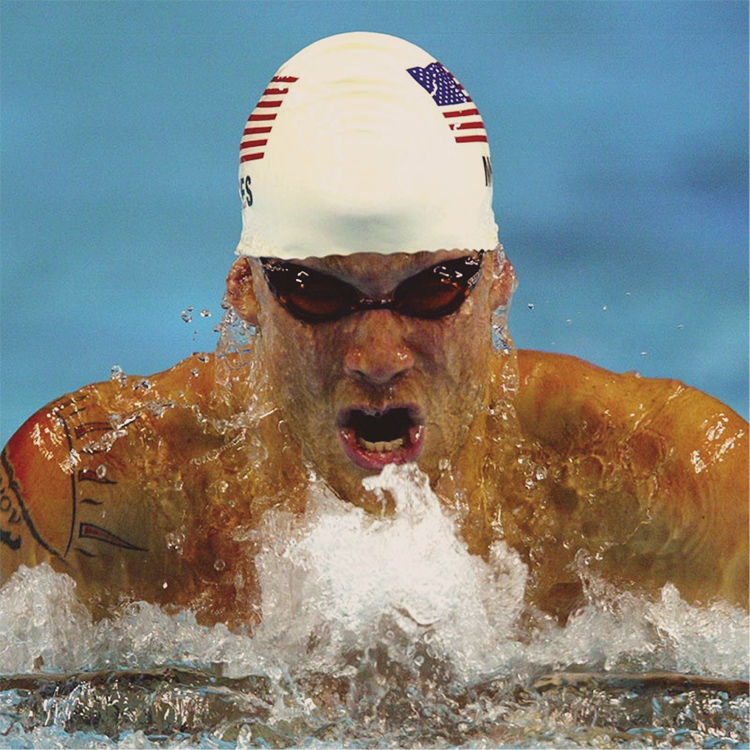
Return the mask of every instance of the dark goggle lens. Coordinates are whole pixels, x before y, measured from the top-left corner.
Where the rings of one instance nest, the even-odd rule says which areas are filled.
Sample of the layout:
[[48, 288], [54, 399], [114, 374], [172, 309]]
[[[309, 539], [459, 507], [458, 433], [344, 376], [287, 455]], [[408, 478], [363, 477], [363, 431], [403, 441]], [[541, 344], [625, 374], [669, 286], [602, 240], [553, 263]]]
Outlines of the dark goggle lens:
[[397, 289], [394, 295], [394, 306], [396, 310], [408, 316], [428, 319], [443, 317], [453, 313], [461, 306], [478, 279], [482, 256], [463, 258], [436, 265], [404, 281]]
[[274, 261], [268, 262], [263, 261], [263, 267], [268, 284], [281, 305], [296, 317], [309, 322], [321, 322], [334, 320], [347, 314], [355, 308], [358, 296], [355, 290], [347, 284], [331, 276], [317, 272], [295, 264]]
[[358, 310], [387, 308], [410, 317], [432, 319], [446, 316], [456, 311], [467, 297], [478, 279], [483, 253], [476, 256], [461, 258], [435, 265], [407, 279], [398, 286], [391, 299], [375, 300], [364, 297], [356, 288], [332, 276], [296, 264], [270, 259], [260, 259], [271, 291], [283, 307], [295, 317], [308, 322], [323, 322], [335, 320]]

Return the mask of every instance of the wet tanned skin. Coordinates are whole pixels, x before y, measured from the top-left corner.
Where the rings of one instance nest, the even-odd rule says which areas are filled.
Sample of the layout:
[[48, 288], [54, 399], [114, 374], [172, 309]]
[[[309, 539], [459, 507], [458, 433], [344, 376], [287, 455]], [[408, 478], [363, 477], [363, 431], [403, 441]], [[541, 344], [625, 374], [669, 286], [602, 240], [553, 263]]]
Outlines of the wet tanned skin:
[[[261, 330], [251, 368], [218, 357], [193, 357], [147, 380], [131, 378], [86, 387], [37, 412], [8, 443], [0, 467], [0, 570], [4, 581], [20, 566], [46, 561], [77, 579], [79, 595], [101, 616], [122, 601], [135, 598], [195, 609], [201, 622], [225, 621], [234, 627], [257, 621], [258, 592], [252, 561], [260, 541], [254, 533], [268, 508], [283, 507], [302, 513], [310, 474], [324, 478], [341, 497], [374, 512], [383, 511], [360, 487], [366, 471], [352, 463], [341, 449], [336, 420], [341, 409], [363, 404], [379, 409], [394, 403], [416, 405], [424, 416], [425, 441], [418, 462], [443, 502], [463, 513], [462, 533], [472, 553], [486, 555], [493, 540], [504, 538], [530, 566], [529, 603], [563, 620], [583, 602], [579, 571], [583, 568], [621, 587], [636, 587], [654, 596], [670, 580], [687, 600], [703, 603], [719, 598], [748, 607], [748, 425], [727, 406], [678, 382], [611, 373], [571, 357], [527, 351], [494, 353], [489, 328], [493, 308], [508, 303], [514, 284], [512, 268], [486, 256], [481, 280], [457, 313], [439, 320], [412, 320], [388, 310], [363, 311], [330, 323], [311, 325], [294, 319], [272, 296], [256, 263], [239, 259], [228, 276], [228, 295], [238, 313]], [[436, 263], [468, 253], [335, 257], [305, 262], [311, 267], [333, 274], [373, 297], [386, 296], [400, 281]]]
[[[493, 263], [488, 259], [484, 269], [485, 278], [454, 315], [435, 320], [413, 319], [385, 310], [358, 312], [334, 322], [311, 325], [296, 319], [276, 303], [257, 268], [254, 274], [254, 295], [257, 302], [257, 316], [246, 310], [247, 319], [260, 325], [259, 357], [266, 364], [270, 389], [285, 416], [290, 433], [303, 448], [304, 455], [340, 496], [367, 506], [360, 480], [369, 473], [353, 464], [342, 451], [336, 425], [341, 410], [362, 405], [381, 410], [399, 404], [415, 405], [425, 419], [425, 445], [418, 463], [434, 484], [438, 477], [440, 460], [452, 461], [486, 399], [487, 377], [492, 349], [490, 326], [491, 310], [504, 300], [506, 280], [492, 280]], [[383, 298], [403, 280], [439, 262], [468, 255], [461, 251], [390, 256], [384, 264], [382, 256], [361, 255], [305, 261], [309, 267], [335, 275], [371, 297]], [[240, 308], [248, 298], [241, 295], [232, 301]]]

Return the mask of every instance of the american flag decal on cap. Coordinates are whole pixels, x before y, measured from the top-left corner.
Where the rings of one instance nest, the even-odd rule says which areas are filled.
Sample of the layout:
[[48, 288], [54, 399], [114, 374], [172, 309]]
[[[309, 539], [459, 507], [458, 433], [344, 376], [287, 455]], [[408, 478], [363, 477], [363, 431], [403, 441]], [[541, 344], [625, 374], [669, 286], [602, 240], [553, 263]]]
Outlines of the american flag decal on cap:
[[450, 72], [440, 62], [434, 62], [425, 67], [408, 68], [407, 72], [429, 93], [445, 117], [457, 143], [488, 142], [486, 131], [478, 109], [473, 104], [471, 97]]
[[240, 146], [240, 163], [263, 158], [270, 133], [279, 108], [283, 104], [284, 96], [289, 92], [291, 85], [299, 79], [291, 76], [274, 76], [248, 119]]

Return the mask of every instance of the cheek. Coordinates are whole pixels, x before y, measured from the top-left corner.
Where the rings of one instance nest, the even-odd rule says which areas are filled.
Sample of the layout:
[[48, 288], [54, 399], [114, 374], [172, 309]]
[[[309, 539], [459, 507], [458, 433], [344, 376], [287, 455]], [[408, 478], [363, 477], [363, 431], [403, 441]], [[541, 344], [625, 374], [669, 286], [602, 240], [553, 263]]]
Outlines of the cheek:
[[436, 374], [442, 371], [455, 397], [459, 398], [468, 395], [474, 390], [471, 386], [478, 385], [485, 379], [492, 348], [490, 331], [488, 325], [472, 308], [467, 306], [455, 317], [440, 327], [429, 348], [432, 361]]
[[326, 349], [325, 342], [321, 342], [320, 332], [291, 319], [283, 320], [277, 325], [268, 325], [263, 329], [263, 360], [267, 366], [269, 380], [274, 396], [289, 413], [311, 413], [320, 409], [321, 397], [327, 390], [333, 368], [331, 357], [325, 355]]

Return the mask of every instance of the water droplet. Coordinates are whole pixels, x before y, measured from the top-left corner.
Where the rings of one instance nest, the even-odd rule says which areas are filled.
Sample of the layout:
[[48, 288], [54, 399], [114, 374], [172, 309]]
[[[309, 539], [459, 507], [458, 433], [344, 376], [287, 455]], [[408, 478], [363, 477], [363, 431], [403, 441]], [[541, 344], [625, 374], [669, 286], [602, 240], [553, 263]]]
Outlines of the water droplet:
[[198, 369], [197, 368], [193, 368], [191, 371], [191, 375], [194, 377], [199, 377], [200, 373]]
[[641, 357], [643, 357], [647, 356], [648, 352], [646, 351], [641, 351], [640, 354]]
[[602, 308], [603, 311], [608, 311], [608, 306], [606, 305], [605, 304]]
[[210, 311], [209, 310], [204, 308], [200, 313], [200, 316], [204, 318], [208, 318], [212, 315]]
[[97, 468], [95, 473], [96, 473], [97, 478], [102, 479], [104, 479], [106, 475], [106, 467], [104, 464], [100, 464]]
[[111, 367], [110, 381], [114, 382], [118, 382], [122, 384], [126, 381], [126, 376], [123, 370], [119, 365], [116, 364]]
[[183, 545], [185, 540], [183, 535], [173, 532], [167, 535], [166, 540], [167, 548], [176, 550], [177, 552], [182, 553], [183, 549]]
[[531, 302], [527, 304], [527, 306], [529, 310], [533, 310], [535, 307], [535, 303]]
[[164, 581], [162, 585], [163, 590], [168, 588], [168, 582]]
[[214, 568], [215, 570], [220, 572], [226, 569], [226, 564], [224, 560], [220, 559], [216, 559], [214, 563]]
[[679, 329], [677, 330], [683, 330], [684, 328], [684, 324], [678, 324], [677, 328]]
[[571, 321], [573, 320], [569, 318], [565, 320], [565, 322], [567, 325], [571, 325], [573, 321]]
[[192, 315], [190, 311], [190, 308], [187, 309], [182, 311], [181, 315], [181, 319], [186, 323], [191, 323], [192, 321]]

